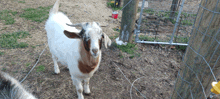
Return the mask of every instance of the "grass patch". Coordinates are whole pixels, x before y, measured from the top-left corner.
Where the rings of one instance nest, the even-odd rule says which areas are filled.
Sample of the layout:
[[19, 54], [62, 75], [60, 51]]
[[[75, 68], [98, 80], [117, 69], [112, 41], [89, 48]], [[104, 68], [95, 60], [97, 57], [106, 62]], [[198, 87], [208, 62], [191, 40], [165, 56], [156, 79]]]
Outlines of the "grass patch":
[[52, 9], [52, 6], [47, 6], [49, 7], [39, 7], [35, 9], [36, 8], [30, 8], [24, 9], [24, 13], [21, 14], [20, 17], [23, 17], [29, 20], [31, 20], [37, 22], [42, 22], [46, 20], [49, 16], [48, 14], [51, 7]]
[[[182, 37], [178, 36], [180, 37], [174, 37], [174, 42], [175, 40], [178, 44], [178, 42], [181, 43], [188, 43], [189, 39], [189, 37]], [[185, 51], [187, 47], [188, 46], [177, 46], [176, 49], [178, 50]]]
[[25, 3], [25, 1], [18, 1], [18, 3]]
[[27, 67], [32, 63], [29, 62], [25, 64], [26, 66]]
[[0, 56], [4, 55], [5, 53], [0, 51]]
[[0, 19], [3, 20], [4, 20], [4, 24], [6, 25], [13, 24], [15, 22], [14, 17], [17, 13], [16, 11], [7, 10], [3, 10], [1, 11], [0, 12]]
[[6, 68], [2, 68], [2, 71], [6, 72], [4, 71], [8, 70]]
[[0, 37], [0, 47], [5, 48], [24, 48], [28, 46], [28, 44], [24, 42], [19, 42], [21, 43], [17, 42], [17, 39], [21, 39], [25, 38], [29, 35], [30, 35], [28, 32], [24, 31], [18, 31], [20, 32], [7, 33], [1, 34]]
[[45, 66], [43, 65], [39, 65], [41, 66], [38, 66], [36, 71], [39, 72], [45, 71]]
[[176, 41], [176, 43], [188, 43], [189, 39], [189, 37], [185, 37], [177, 36], [179, 37], [174, 37], [174, 41]]
[[128, 53], [129, 54], [134, 54], [134, 48], [136, 44], [128, 43], [126, 44], [128, 45], [117, 45], [117, 49], [118, 48], [124, 52]]
[[151, 15], [155, 13], [156, 12], [152, 9], [144, 9], [143, 12], [146, 13], [150, 14]]
[[120, 34], [115, 34], [115, 36], [108, 37], [111, 39], [115, 39], [120, 36], [118, 35]]
[[32, 48], [36, 48], [36, 46], [31, 45]]
[[192, 26], [194, 24], [189, 20], [183, 20], [182, 19], [181, 24], [184, 25]]
[[158, 37], [154, 38], [156, 37], [150, 37], [142, 35], [138, 38], [141, 40], [148, 41], [155, 41], [153, 40], [159, 41]]
[[17, 64], [13, 61], [10, 63], [13, 65]]
[[111, 28], [115, 31], [120, 32], [120, 29], [115, 28]]

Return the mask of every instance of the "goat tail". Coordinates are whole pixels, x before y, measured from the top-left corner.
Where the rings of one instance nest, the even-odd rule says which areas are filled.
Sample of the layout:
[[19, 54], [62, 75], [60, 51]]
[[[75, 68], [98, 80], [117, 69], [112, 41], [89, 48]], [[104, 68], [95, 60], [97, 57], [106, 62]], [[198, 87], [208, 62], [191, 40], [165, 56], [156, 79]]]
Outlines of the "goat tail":
[[56, 14], [58, 12], [59, 8], [60, 1], [58, 0], [57, 0], [54, 5], [52, 9], [50, 11], [50, 16], [52, 14]]

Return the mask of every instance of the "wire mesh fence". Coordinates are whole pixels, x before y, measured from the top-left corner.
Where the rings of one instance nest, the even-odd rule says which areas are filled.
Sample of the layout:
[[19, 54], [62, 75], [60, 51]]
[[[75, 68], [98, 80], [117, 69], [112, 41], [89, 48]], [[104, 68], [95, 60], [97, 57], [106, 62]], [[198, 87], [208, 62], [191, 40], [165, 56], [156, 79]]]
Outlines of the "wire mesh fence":
[[[200, 0], [191, 1], [187, 0], [188, 1], [182, 0], [154, 0], [146, 0], [146, 2], [148, 3], [143, 3], [145, 0], [141, 2], [144, 4], [145, 5], [140, 8], [139, 7], [140, 15], [140, 21], [136, 22], [138, 23], [138, 27], [136, 31], [136, 42], [139, 43], [148, 43], [165, 44], [169, 44], [174, 43], [171, 45], [184, 45], [186, 46], [189, 39], [194, 20], [197, 14], [196, 13], [198, 9], [198, 5]], [[146, 4], [150, 5], [146, 7]], [[140, 10], [143, 9], [143, 11]], [[183, 43], [185, 44], [180, 44]]]
[[220, 46], [219, 48], [220, 42], [219, 43], [220, 37], [220, 5], [219, 0], [202, 0], [200, 4], [199, 3], [199, 8], [193, 29], [192, 30], [190, 38], [188, 47], [186, 51], [186, 53], [183, 59], [182, 65], [178, 73], [178, 74], [174, 91], [171, 98], [174, 99], [206, 99], [212, 95], [210, 90], [211, 88], [211, 82], [216, 81], [218, 81], [219, 74], [220, 60], [219, 61], [220, 55]]

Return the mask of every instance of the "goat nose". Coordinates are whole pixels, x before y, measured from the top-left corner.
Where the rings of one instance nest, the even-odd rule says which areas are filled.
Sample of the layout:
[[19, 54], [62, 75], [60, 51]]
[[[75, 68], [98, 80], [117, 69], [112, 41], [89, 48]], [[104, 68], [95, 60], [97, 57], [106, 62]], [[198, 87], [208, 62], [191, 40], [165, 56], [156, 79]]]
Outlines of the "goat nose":
[[92, 51], [95, 55], [98, 51], [98, 49], [92, 49]]

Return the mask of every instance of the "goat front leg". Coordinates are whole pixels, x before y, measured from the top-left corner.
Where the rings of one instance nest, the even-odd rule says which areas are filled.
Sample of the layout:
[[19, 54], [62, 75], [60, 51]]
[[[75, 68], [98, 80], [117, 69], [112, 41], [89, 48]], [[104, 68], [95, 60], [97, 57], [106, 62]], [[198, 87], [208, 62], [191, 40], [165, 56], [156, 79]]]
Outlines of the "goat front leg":
[[82, 93], [83, 92], [83, 88], [81, 80], [80, 80], [76, 78], [71, 75], [72, 80], [74, 85], [75, 85], [77, 91], [78, 99], [84, 99], [84, 97]]
[[89, 82], [90, 78], [86, 78], [85, 80], [84, 78], [84, 94], [86, 95], [90, 95], [91, 94], [89, 86]]
[[52, 54], [53, 63], [54, 61], [54, 66], [55, 74], [59, 74], [60, 72], [59, 66], [58, 66], [56, 57], [53, 55]]

